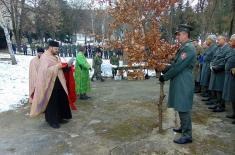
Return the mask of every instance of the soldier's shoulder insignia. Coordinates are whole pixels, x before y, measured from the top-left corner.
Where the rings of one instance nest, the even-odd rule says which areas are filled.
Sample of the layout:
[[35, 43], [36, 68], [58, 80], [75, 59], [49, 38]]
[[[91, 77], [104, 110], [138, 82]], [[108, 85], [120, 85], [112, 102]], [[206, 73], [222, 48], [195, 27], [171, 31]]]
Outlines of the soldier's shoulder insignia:
[[182, 60], [185, 60], [187, 57], [187, 53], [186, 52], [182, 52], [181, 57]]

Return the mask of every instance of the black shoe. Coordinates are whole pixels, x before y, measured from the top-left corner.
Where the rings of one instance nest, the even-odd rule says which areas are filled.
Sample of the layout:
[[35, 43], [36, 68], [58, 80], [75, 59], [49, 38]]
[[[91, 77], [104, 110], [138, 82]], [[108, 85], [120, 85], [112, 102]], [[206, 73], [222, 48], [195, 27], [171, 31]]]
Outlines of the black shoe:
[[182, 133], [182, 129], [180, 128], [173, 128], [173, 131], [178, 133]]
[[80, 99], [81, 100], [87, 100], [89, 98], [85, 96], [81, 96]]
[[91, 79], [92, 82], [95, 80]]
[[60, 125], [57, 123], [52, 123], [54, 124], [49, 124], [52, 128], [56, 129], [60, 128]]
[[84, 99], [85, 98], [89, 99], [92, 98], [86, 95], [84, 95]]
[[101, 82], [104, 82], [106, 80], [102, 79], [101, 78]]
[[209, 97], [209, 95], [207, 94], [203, 94], [202, 97]]
[[217, 105], [216, 105], [212, 107], [208, 107], [208, 109], [216, 109], [217, 107]]
[[235, 124], [235, 121], [233, 121], [232, 124]]
[[226, 115], [226, 118], [235, 119], [235, 115], [234, 114], [232, 115]]
[[200, 100], [202, 101], [210, 101], [212, 99], [210, 98], [206, 98], [204, 99]]
[[204, 104], [209, 105], [215, 105], [215, 103], [213, 102], [207, 102]]
[[224, 112], [225, 110], [225, 109], [221, 107], [217, 107], [217, 108], [212, 111], [215, 112]]
[[195, 90], [194, 93], [201, 93], [201, 91], [199, 90]]
[[64, 124], [68, 123], [70, 121], [66, 120], [63, 119], [59, 121], [59, 123]]
[[82, 100], [87, 100], [89, 98], [87, 97], [83, 94], [81, 94], [79, 99]]
[[192, 138], [190, 137], [182, 137], [176, 140], [174, 140], [174, 143], [181, 144], [193, 143], [192, 142]]

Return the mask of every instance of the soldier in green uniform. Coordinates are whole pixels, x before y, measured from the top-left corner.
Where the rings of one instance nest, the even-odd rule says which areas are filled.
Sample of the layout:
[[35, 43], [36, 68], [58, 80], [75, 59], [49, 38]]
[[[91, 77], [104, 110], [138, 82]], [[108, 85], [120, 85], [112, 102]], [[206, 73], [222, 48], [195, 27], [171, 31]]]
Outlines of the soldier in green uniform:
[[[223, 91], [223, 99], [227, 102], [231, 102], [232, 104], [232, 112], [234, 112], [230, 115], [225, 116], [228, 118], [235, 119], [235, 94], [234, 96], [235, 88], [235, 35], [234, 33], [231, 37], [230, 42], [231, 47], [232, 47], [229, 54], [226, 57], [225, 62], [226, 60], [225, 67], [225, 79]], [[231, 122], [234, 124], [235, 124], [235, 121]]]
[[67, 57], [68, 51], [68, 45], [66, 43], [64, 46], [64, 57]]
[[77, 47], [74, 43], [72, 46], [72, 56], [75, 57], [76, 57], [76, 51]]
[[[203, 56], [203, 62], [201, 74], [200, 85], [202, 86], [203, 92], [202, 96], [205, 97], [209, 97], [208, 90], [210, 79], [210, 73], [211, 75], [210, 67], [210, 63], [212, 59], [214, 54], [218, 47], [216, 44], [216, 36], [214, 35], [209, 35], [206, 40], [206, 43], [208, 47], [204, 53]], [[203, 101], [207, 101], [210, 99], [207, 99]]]
[[[119, 65], [119, 57], [115, 54], [117, 53], [113, 53], [113, 54], [110, 58], [110, 64], [114, 65], [118, 67]], [[114, 75], [115, 77], [117, 73], [117, 68], [113, 67], [112, 68], [112, 74], [114, 79]]]
[[35, 53], [36, 49], [35, 43], [34, 43], [30, 44], [30, 45], [32, 53], [32, 57], [33, 56], [37, 53]]
[[94, 77], [96, 77], [97, 80], [101, 80], [101, 82], [104, 82], [104, 80], [101, 75], [102, 72], [101, 69], [102, 60], [101, 55], [101, 51], [98, 50], [96, 53], [96, 55], [93, 60], [93, 64], [92, 66], [94, 69], [94, 73], [91, 79], [91, 81], [94, 81]]
[[68, 56], [71, 57], [72, 57], [72, 44], [70, 42], [68, 45]]
[[216, 95], [216, 105], [212, 107], [209, 107], [209, 109], [213, 109], [213, 112], [221, 112], [225, 111], [225, 105], [223, 100], [222, 99], [222, 94], [224, 83], [225, 74], [224, 70], [225, 66], [225, 58], [228, 53], [229, 53], [231, 48], [230, 47], [226, 42], [226, 37], [223, 36], [219, 36], [217, 40], [218, 46], [219, 47], [214, 55], [210, 65], [211, 72], [211, 76], [209, 85], [209, 89], [210, 91], [214, 91]]
[[182, 24], [179, 27], [179, 40], [181, 44], [180, 48], [176, 54], [174, 61], [171, 65], [169, 69], [164, 74], [160, 76], [159, 81], [162, 82], [170, 80], [169, 96], [168, 101], [168, 107], [173, 108], [179, 113], [181, 127], [178, 129], [172, 129], [176, 132], [182, 133], [182, 136], [178, 139], [174, 140], [175, 143], [180, 144], [192, 143], [192, 132], [191, 113], [193, 101], [194, 89], [194, 81], [192, 71], [195, 63], [196, 57], [196, 52], [191, 40], [190, 39], [190, 31], [192, 31], [192, 27], [188, 25]]

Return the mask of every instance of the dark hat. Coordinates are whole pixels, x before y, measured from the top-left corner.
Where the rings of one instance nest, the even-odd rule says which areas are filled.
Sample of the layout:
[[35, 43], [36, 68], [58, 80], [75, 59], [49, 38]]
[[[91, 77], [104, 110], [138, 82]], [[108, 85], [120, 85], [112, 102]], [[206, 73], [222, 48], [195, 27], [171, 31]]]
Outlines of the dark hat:
[[59, 42], [52, 40], [50, 40], [48, 44], [50, 46], [55, 47], [59, 47]]
[[180, 24], [178, 27], [178, 32], [187, 32], [188, 33], [194, 29], [189, 25], [185, 24]]
[[37, 53], [44, 53], [44, 49], [40, 47], [38, 48], [37, 49]]

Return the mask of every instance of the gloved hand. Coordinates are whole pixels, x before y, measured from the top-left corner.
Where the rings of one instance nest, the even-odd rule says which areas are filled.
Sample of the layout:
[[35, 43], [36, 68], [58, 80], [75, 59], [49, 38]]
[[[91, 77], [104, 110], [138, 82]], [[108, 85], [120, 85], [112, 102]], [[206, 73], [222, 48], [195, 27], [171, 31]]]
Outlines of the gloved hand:
[[212, 69], [214, 73], [218, 73], [224, 71], [224, 68], [221, 66], [213, 66]]
[[163, 83], [165, 81], [163, 75], [160, 75], [159, 80], [159, 81]]
[[210, 65], [210, 70], [213, 71], [213, 67], [211, 66]]
[[235, 68], [232, 68], [231, 70], [231, 74], [234, 75], [235, 75]]
[[162, 72], [164, 75], [170, 68], [170, 66], [166, 66], [164, 70]]

